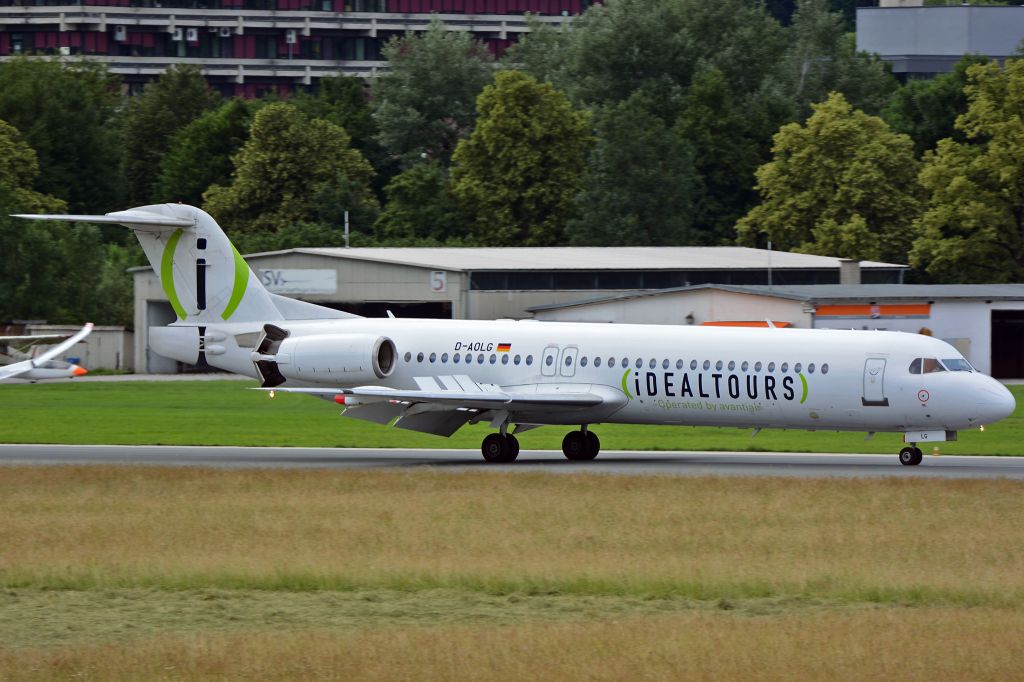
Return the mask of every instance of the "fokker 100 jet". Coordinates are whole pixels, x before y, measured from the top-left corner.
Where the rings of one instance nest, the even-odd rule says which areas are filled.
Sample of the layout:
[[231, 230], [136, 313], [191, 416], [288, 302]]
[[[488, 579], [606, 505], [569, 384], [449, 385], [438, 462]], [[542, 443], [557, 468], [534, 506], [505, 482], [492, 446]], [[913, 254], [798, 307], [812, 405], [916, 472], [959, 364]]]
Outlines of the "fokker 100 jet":
[[573, 323], [365, 318], [268, 293], [210, 215], [195, 207], [162, 203], [99, 216], [54, 215], [25, 218], [121, 224], [132, 229], [140, 241], [178, 318], [173, 324], [149, 329], [150, 345], [159, 355], [194, 364], [202, 357], [212, 366], [258, 379], [264, 389], [310, 394], [344, 405], [345, 416], [448, 437], [466, 423], [488, 422], [495, 431], [483, 439], [482, 452], [487, 462], [515, 461], [520, 447], [515, 434], [542, 425], [572, 425], [561, 446], [567, 459], [593, 460], [601, 446], [592, 426], [603, 423], [694, 425], [903, 433], [906, 445], [898, 455], [904, 465], [917, 465], [923, 458], [917, 443], [953, 440], [959, 430], [977, 428], [1009, 416], [1016, 406], [1013, 396], [997, 381], [980, 373], [951, 345], [927, 336], [895, 332]]

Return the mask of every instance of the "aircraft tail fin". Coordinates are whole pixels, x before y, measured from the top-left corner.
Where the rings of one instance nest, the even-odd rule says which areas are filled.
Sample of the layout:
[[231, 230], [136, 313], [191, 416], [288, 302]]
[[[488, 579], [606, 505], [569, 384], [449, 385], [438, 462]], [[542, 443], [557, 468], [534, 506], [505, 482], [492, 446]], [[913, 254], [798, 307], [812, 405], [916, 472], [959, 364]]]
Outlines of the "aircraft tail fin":
[[[156, 204], [98, 216], [76, 215], [17, 215], [22, 218], [123, 225], [133, 230], [144, 250], [179, 321], [189, 325], [204, 325], [228, 322], [269, 322], [294, 318], [295, 311], [266, 289], [213, 218], [201, 209], [183, 204]], [[311, 304], [302, 304], [302, 314], [305, 319], [348, 317], [354, 316]]]

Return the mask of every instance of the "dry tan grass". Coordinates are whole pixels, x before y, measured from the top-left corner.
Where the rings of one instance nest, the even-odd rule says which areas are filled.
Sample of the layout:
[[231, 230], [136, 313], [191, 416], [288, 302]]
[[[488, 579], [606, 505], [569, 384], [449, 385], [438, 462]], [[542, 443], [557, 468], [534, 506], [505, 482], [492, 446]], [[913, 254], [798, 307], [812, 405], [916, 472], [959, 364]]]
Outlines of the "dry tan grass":
[[991, 609], [914, 609], [886, 608], [849, 612], [757, 617], [701, 613], [613, 621], [512, 626], [470, 625], [388, 629], [359, 632], [258, 632], [227, 636], [188, 636], [49, 650], [0, 650], [0, 678], [26, 680], [221, 680], [244, 679], [291, 680], [337, 679], [380, 680], [725, 680], [738, 679], [805, 680], [1006, 680], [1024, 677], [1024, 613]]
[[1007, 481], [721, 479], [414, 472], [286, 472], [98, 467], [0, 468], [0, 586], [81, 587], [101, 586], [327, 588], [378, 587], [634, 593], [663, 591], [702, 598], [798, 594], [856, 600], [1024, 604], [1023, 485]]

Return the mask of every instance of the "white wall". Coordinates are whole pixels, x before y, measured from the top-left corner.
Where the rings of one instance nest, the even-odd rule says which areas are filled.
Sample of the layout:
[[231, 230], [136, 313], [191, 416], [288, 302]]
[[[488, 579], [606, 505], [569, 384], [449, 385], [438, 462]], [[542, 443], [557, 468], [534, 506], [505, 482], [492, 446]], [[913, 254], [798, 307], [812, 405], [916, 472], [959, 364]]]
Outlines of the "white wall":
[[693, 325], [711, 321], [759, 321], [769, 318], [775, 321], [786, 321], [797, 327], [810, 327], [811, 315], [804, 312], [801, 302], [767, 296], [709, 289], [695, 291], [678, 292], [592, 303], [552, 310], [538, 311], [534, 317], [541, 320], [651, 324], [687, 324], [687, 315], [693, 315]]

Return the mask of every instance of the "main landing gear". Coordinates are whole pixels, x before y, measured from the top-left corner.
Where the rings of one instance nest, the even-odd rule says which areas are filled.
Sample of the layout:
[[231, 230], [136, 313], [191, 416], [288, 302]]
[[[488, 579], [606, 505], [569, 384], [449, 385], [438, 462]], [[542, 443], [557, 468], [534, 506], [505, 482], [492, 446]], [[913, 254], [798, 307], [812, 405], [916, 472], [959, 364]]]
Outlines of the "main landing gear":
[[[515, 461], [519, 453], [520, 446], [516, 437], [506, 431], [507, 427], [503, 426], [500, 432], [490, 434], [484, 438], [481, 449], [484, 458], [487, 462], [496, 463], [509, 463]], [[575, 461], [582, 461], [593, 460], [598, 454], [600, 450], [600, 442], [596, 434], [588, 430], [584, 425], [581, 430], [568, 433], [563, 440], [562, 451], [567, 459]]]
[[913, 466], [919, 465], [923, 459], [923, 453], [916, 445], [916, 443], [911, 443], [910, 446], [903, 448], [899, 454], [899, 460], [902, 465]]

